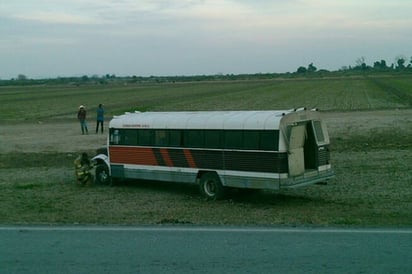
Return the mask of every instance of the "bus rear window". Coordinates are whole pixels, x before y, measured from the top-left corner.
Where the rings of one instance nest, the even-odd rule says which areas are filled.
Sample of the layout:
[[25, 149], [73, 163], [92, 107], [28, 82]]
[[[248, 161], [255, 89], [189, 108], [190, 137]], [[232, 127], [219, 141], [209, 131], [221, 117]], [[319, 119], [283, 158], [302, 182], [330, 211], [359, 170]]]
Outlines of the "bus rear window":
[[325, 142], [324, 134], [323, 133], [322, 126], [320, 121], [313, 121], [313, 127], [315, 132], [316, 138], [318, 143], [322, 143]]

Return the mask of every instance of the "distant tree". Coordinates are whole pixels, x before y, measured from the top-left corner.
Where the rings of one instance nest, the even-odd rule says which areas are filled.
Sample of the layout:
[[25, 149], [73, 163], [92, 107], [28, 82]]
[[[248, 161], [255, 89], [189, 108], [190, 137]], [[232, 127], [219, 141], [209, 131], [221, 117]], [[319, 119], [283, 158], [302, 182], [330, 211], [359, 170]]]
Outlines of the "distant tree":
[[19, 74], [17, 77], [17, 80], [22, 81], [23, 81], [27, 80], [27, 76], [23, 74]]
[[307, 71], [307, 69], [305, 67], [301, 66], [297, 69], [297, 73], [306, 73]]
[[314, 63], [310, 63], [308, 66], [308, 67], [307, 71], [310, 72], [316, 72], [317, 70], [317, 68], [312, 64]]
[[385, 60], [380, 60], [382, 61], [378, 61], [374, 62], [373, 68], [376, 70], [387, 70], [388, 68], [388, 67]]
[[405, 64], [406, 60], [404, 59], [407, 59], [403, 56], [399, 56], [397, 57], [396, 58], [396, 68], [397, 70], [401, 70], [405, 69]]
[[363, 56], [361, 57], [359, 57], [356, 61], [356, 66], [359, 67], [363, 67], [361, 66], [366, 65], [366, 61], [365, 63], [366, 58]]
[[369, 68], [366, 64], [365, 59], [366, 61], [365, 57], [361, 56], [363, 57], [358, 58], [356, 61], [356, 65], [354, 69], [357, 70], [365, 71]]

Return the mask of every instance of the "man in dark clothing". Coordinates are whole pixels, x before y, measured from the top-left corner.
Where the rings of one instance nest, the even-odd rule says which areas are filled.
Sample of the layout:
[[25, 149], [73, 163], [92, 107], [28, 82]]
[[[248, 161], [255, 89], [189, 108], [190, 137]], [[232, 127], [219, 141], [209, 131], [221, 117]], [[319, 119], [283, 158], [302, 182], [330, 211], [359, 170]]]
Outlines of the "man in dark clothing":
[[86, 119], [86, 110], [84, 106], [82, 105], [81, 105], [78, 112], [77, 117], [80, 122], [82, 134], [86, 133], [87, 135], [88, 133], [88, 129]]
[[104, 121], [104, 110], [101, 103], [99, 105], [96, 111], [96, 134], [98, 133], [99, 125], [100, 123], [101, 127], [101, 133], [103, 134], [104, 129], [103, 125]]

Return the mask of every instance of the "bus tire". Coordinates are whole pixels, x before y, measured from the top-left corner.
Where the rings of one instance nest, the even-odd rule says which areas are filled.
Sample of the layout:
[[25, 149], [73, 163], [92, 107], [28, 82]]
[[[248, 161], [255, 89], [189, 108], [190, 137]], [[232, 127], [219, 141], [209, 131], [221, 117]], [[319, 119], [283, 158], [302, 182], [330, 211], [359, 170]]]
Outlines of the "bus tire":
[[212, 172], [207, 172], [202, 175], [200, 179], [200, 183], [199, 185], [201, 194], [207, 199], [210, 200], [218, 200], [223, 198], [225, 193], [225, 190], [217, 174]]
[[111, 186], [112, 184], [112, 180], [109, 174], [109, 170], [106, 164], [98, 164], [96, 167], [95, 176], [96, 174], [96, 182], [101, 185], [107, 185]]

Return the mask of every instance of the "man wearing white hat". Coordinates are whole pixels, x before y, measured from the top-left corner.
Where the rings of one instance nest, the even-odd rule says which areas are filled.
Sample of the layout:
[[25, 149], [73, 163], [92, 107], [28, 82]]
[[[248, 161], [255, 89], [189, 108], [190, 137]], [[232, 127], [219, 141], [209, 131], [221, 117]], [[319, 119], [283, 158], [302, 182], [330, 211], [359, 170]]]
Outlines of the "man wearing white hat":
[[82, 134], [88, 134], [88, 129], [86, 119], [86, 110], [84, 106], [82, 105], [79, 106], [79, 110], [77, 116], [77, 117], [80, 122]]

